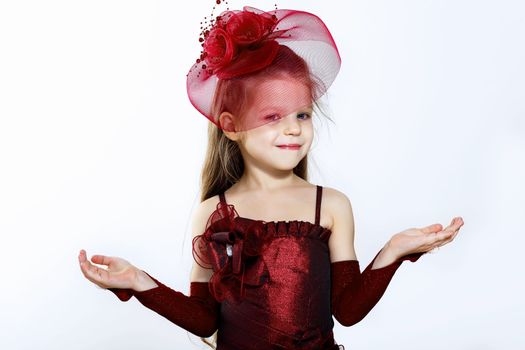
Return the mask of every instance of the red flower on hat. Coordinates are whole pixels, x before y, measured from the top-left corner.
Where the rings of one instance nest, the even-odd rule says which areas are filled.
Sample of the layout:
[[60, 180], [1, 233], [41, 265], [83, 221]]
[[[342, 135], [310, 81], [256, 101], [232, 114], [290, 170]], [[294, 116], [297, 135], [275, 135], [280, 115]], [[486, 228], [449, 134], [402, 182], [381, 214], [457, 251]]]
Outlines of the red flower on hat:
[[217, 17], [217, 21], [211, 30], [204, 32], [203, 50], [201, 57], [207, 63], [204, 67], [220, 78], [225, 79], [259, 70], [272, 62], [277, 52], [278, 44], [271, 35], [277, 23], [277, 18], [267, 13], [260, 14], [248, 11], [233, 12], [229, 11]]
[[210, 69], [215, 69], [230, 63], [233, 57], [235, 48], [230, 36], [223, 28], [214, 28], [208, 35], [203, 47], [205, 60]]
[[252, 12], [244, 11], [232, 15], [226, 24], [226, 30], [235, 42], [237, 44], [242, 46], [245, 45], [249, 45], [260, 41], [263, 37], [271, 32], [274, 26], [274, 22], [263, 16], [256, 14]]

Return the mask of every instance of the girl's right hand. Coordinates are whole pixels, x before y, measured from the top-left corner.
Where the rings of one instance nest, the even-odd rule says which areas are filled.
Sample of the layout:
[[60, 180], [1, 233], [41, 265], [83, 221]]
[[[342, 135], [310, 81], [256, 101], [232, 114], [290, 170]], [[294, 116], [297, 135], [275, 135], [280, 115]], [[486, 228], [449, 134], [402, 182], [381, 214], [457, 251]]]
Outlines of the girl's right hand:
[[112, 257], [101, 255], [96, 255], [92, 256], [91, 261], [96, 264], [109, 266], [106, 270], [94, 265], [86, 258], [86, 252], [82, 248], [78, 257], [81, 270], [86, 278], [95, 284], [105, 289], [112, 288], [133, 288], [134, 284], [137, 279], [138, 269], [134, 266], [124, 259], [117, 257]]

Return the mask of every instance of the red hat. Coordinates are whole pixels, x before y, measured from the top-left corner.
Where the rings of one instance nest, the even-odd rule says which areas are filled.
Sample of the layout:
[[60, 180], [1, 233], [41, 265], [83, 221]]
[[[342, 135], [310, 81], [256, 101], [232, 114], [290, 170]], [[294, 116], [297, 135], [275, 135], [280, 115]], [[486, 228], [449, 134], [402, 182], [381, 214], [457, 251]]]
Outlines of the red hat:
[[[340, 69], [341, 59], [335, 43], [328, 29], [321, 19], [315, 15], [304, 11], [280, 9], [265, 12], [252, 7], [245, 6], [242, 10], [225, 11], [211, 21], [211, 26], [202, 32], [200, 40], [203, 49], [200, 56], [187, 75], [187, 92], [192, 105], [202, 114], [221, 129], [229, 131], [246, 130], [263, 125], [272, 119], [261, 118], [255, 113], [246, 113], [242, 117], [242, 126], [222, 125], [217, 121], [218, 113], [224, 111], [224, 107], [219, 104], [220, 95], [225, 93], [224, 89], [228, 89], [228, 85], [221, 85], [220, 81], [238, 84], [255, 77], [257, 83], [251, 85], [250, 93], [254, 93], [258, 90], [252, 88], [273, 77], [269, 72], [275, 72], [273, 65], [279, 65], [277, 71], [282, 70], [293, 73], [302, 72], [314, 82], [315, 88], [311, 96], [311, 103], [323, 96], [335, 79]], [[280, 90], [278, 100], [287, 102], [275, 107], [283, 114], [295, 112], [305, 106], [297, 104], [300, 99], [287, 98]], [[245, 89], [229, 93], [245, 96]], [[261, 98], [276, 100], [273, 96], [266, 94]], [[299, 59], [292, 61], [290, 54]]]

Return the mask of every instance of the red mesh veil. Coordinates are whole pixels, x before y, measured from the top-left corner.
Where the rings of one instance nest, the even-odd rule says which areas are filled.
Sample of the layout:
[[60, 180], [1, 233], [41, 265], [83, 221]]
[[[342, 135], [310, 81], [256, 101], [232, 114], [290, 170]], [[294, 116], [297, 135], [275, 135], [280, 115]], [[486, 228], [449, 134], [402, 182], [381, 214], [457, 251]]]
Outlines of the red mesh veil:
[[[242, 131], [258, 127], [273, 120], [257, 109], [242, 109], [244, 113], [233, 113], [227, 105], [220, 104], [224, 95], [234, 95], [235, 105], [260, 106], [263, 99], [266, 107], [276, 107], [272, 112], [283, 116], [298, 112], [323, 96], [338, 74], [342, 62], [335, 43], [328, 29], [321, 19], [315, 15], [304, 11], [280, 9], [265, 12], [252, 7], [245, 6], [242, 10], [225, 11], [213, 20], [211, 28], [203, 31], [201, 54], [187, 74], [187, 92], [192, 105], [203, 115], [220, 128], [227, 131]], [[301, 83], [309, 92], [310, 101], [297, 97], [298, 90], [286, 90], [277, 80], [269, 81], [276, 78], [291, 82]], [[232, 123], [218, 123], [219, 112], [232, 112], [233, 118]], [[283, 87], [278, 92], [273, 90], [275, 86]]]

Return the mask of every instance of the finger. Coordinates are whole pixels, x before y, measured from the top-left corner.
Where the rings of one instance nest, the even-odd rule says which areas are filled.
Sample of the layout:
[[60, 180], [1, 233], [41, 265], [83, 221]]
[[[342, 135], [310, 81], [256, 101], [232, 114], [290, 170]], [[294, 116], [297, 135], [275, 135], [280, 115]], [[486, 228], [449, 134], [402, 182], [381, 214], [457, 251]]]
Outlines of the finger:
[[448, 231], [444, 230], [437, 233], [428, 237], [428, 241], [427, 242], [430, 246], [434, 247], [440, 244], [447, 239], [448, 239], [452, 236], [454, 232], [452, 231]]
[[453, 232], [451, 236], [443, 241], [441, 244], [442, 245], [447, 244], [453, 240], [454, 240], [457, 235], [459, 232], [459, 228], [454, 231]]
[[421, 228], [421, 231], [428, 234], [429, 233], [436, 233], [441, 231], [455, 231], [460, 228], [463, 224], [463, 221], [461, 217], [457, 217], [452, 220], [452, 221], [450, 225], [448, 226], [443, 230], [442, 225], [438, 223], [427, 226], [428, 227]]
[[85, 252], [83, 255], [82, 252], [79, 256], [80, 263], [80, 267], [81, 271], [85, 277], [89, 280], [93, 282], [93, 281], [90, 276], [89, 269], [90, 262], [86, 259]]
[[86, 271], [89, 277], [98, 284], [105, 284], [108, 278], [108, 273], [107, 271], [92, 264], [89, 264], [86, 269], [88, 271]]
[[463, 221], [460, 219], [459, 219], [450, 226], [447, 230], [448, 231], [452, 232], [452, 234], [450, 238], [448, 239], [452, 240], [456, 237], [459, 232], [460, 229], [463, 225]]
[[438, 232], [442, 230], [442, 225], [438, 223], [434, 224], [424, 227], [420, 229], [423, 233], [434, 233]]
[[112, 261], [112, 258], [107, 256], [101, 255], [93, 255], [91, 259], [92, 262], [101, 265], [105, 265], [109, 266]]
[[462, 218], [458, 217], [452, 220], [451, 224], [446, 227], [443, 231], [438, 233], [439, 234], [444, 233], [440, 236], [442, 237], [446, 237], [447, 239], [451, 236], [455, 234], [463, 224]]
[[461, 217], [457, 217], [452, 220], [450, 225], [448, 225], [446, 229], [448, 230], [448, 229], [456, 231], [457, 230], [463, 225], [463, 221]]
[[86, 257], [86, 252], [83, 250], [81, 250], [78, 257], [79, 262], [80, 266], [81, 269], [83, 273], [85, 272], [85, 268], [86, 264], [89, 264], [89, 262]]
[[450, 225], [444, 230], [439, 232], [435, 235], [432, 243], [431, 242], [432, 247], [431, 249], [439, 248], [440, 247], [451, 242], [455, 238], [459, 232], [459, 230], [463, 224], [463, 221], [461, 217], [457, 217], [452, 220]]
[[453, 240], [456, 236], [458, 232], [458, 230], [452, 230], [454, 231], [446, 230], [439, 234], [439, 240], [438, 238], [437, 243], [440, 246], [447, 244]]
[[105, 284], [109, 277], [109, 275], [107, 271], [94, 265], [88, 260], [84, 259], [81, 263], [81, 269], [85, 277], [91, 281], [98, 284]]
[[82, 249], [81, 249], [79, 254], [78, 257], [79, 262], [82, 263], [85, 259], [85, 251]]

